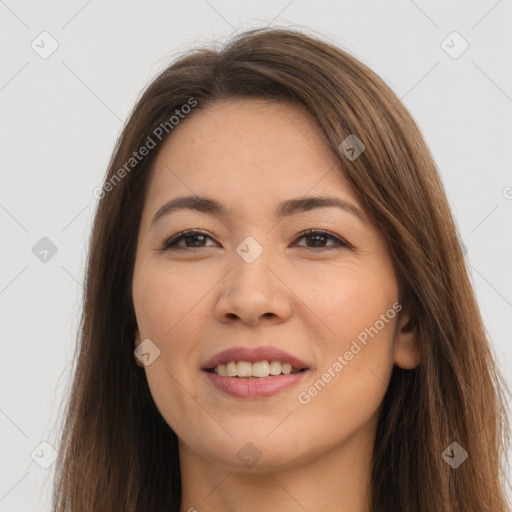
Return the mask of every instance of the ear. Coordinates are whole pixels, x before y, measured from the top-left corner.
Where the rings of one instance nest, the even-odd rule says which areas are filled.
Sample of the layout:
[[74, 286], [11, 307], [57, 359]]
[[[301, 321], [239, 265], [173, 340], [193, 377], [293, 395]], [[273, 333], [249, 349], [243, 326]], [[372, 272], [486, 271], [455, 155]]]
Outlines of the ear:
[[[140, 334], [138, 329], [136, 329], [135, 334], [135, 340], [134, 347], [135, 345], [134, 351], [141, 342], [141, 339]], [[143, 367], [144, 367], [144, 364], [134, 355], [135, 361], [138, 366]]]
[[394, 363], [399, 367], [403, 369], [414, 369], [420, 364], [421, 358], [421, 350], [417, 338], [417, 332], [411, 319], [411, 314], [408, 308], [404, 308], [400, 313], [397, 326], [396, 333], [394, 356]]

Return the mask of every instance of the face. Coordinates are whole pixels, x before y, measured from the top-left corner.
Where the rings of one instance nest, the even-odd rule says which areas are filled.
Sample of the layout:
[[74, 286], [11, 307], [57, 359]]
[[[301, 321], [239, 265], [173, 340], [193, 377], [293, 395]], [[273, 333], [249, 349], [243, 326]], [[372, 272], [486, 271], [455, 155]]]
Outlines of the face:
[[[394, 364], [411, 369], [420, 362], [413, 335], [404, 327], [408, 319], [405, 309], [400, 312], [398, 284], [386, 241], [366, 214], [355, 190], [343, 177], [342, 165], [330, 152], [313, 120], [305, 112], [287, 104], [248, 100], [218, 102], [184, 119], [162, 146], [155, 163], [140, 226], [132, 290], [138, 327], [135, 337], [135, 347], [144, 340], [150, 354], [144, 367], [155, 405], [179, 438], [180, 454], [200, 455], [201, 460], [228, 468], [250, 471], [245, 454], [257, 458], [259, 468], [290, 468], [354, 443], [370, 446], [383, 396]], [[281, 349], [302, 362], [307, 370], [285, 377], [269, 375], [258, 380], [216, 375], [203, 369], [212, 356], [231, 347]], [[203, 196], [219, 203], [220, 209], [180, 207], [162, 212], [161, 206], [181, 196]], [[275, 214], [283, 201], [322, 196], [337, 200], [340, 206], [308, 202]], [[178, 238], [174, 236], [186, 230], [200, 231]], [[214, 383], [220, 380], [232, 382], [222, 389]], [[287, 359], [269, 353], [268, 361]], [[266, 384], [276, 378], [284, 385]], [[242, 373], [247, 365], [234, 365]]]

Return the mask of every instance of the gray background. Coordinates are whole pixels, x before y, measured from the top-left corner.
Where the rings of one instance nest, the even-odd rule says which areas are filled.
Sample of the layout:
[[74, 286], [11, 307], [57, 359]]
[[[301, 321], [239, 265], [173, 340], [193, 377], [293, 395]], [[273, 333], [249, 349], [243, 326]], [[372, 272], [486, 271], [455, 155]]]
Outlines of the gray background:
[[[512, 380], [510, 333], [512, 329], [512, 175], [510, 162], [512, 99], [512, 0], [500, 0], [442, 2], [421, 0], [365, 1], [277, 1], [195, 0], [185, 3], [156, 1], [136, 2], [107, 1], [29, 2], [0, 0], [0, 136], [1, 152], [0, 222], [2, 241], [0, 256], [1, 351], [0, 360], [0, 512], [49, 511], [49, 491], [53, 481], [50, 446], [59, 447], [56, 435], [61, 404], [70, 382], [80, 309], [86, 247], [97, 202], [92, 191], [100, 185], [117, 136], [140, 91], [176, 54], [200, 42], [226, 38], [233, 33], [254, 26], [272, 25], [312, 27], [371, 67], [387, 82], [411, 111], [436, 159], [467, 251], [469, 269], [497, 359], [510, 384]], [[470, 46], [459, 56], [462, 42], [450, 35], [456, 30]], [[48, 241], [39, 241], [46, 236], [58, 250], [53, 256]], [[58, 48], [48, 57], [53, 43]]]

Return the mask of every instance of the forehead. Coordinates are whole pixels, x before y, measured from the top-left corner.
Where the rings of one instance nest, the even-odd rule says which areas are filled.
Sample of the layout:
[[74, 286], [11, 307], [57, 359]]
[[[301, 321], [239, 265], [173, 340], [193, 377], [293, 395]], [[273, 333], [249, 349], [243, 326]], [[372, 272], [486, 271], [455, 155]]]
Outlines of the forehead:
[[153, 173], [148, 192], [148, 203], [165, 201], [178, 195], [189, 194], [216, 196], [225, 202], [254, 201], [253, 205], [262, 206], [271, 198], [275, 201], [317, 192], [340, 195], [357, 203], [357, 196], [343, 176], [340, 162], [332, 153], [319, 127], [309, 113], [303, 109], [283, 102], [273, 102], [256, 99], [217, 102], [202, 109], [198, 108], [194, 113], [180, 122], [163, 144], [154, 165]]

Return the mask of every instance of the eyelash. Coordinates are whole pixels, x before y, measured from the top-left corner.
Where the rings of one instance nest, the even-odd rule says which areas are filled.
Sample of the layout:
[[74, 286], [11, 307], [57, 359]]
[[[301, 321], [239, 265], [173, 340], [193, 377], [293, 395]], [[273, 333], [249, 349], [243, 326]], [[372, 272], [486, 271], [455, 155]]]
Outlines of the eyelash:
[[[352, 246], [340, 238], [327, 231], [323, 230], [309, 229], [299, 234], [296, 240], [310, 236], [322, 236], [335, 242], [338, 247], [311, 247], [299, 246], [306, 249], [310, 249], [314, 251], [323, 250], [328, 250], [346, 248], [352, 248]], [[166, 241], [162, 249], [164, 251], [178, 251], [194, 249], [194, 247], [181, 247], [177, 246], [177, 243], [184, 239], [198, 235], [200, 235], [213, 240], [207, 233], [199, 230], [186, 230], [175, 235]], [[196, 249], [203, 249], [207, 247], [197, 247]]]

